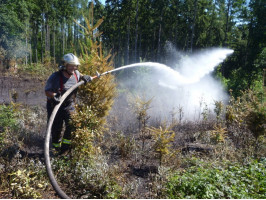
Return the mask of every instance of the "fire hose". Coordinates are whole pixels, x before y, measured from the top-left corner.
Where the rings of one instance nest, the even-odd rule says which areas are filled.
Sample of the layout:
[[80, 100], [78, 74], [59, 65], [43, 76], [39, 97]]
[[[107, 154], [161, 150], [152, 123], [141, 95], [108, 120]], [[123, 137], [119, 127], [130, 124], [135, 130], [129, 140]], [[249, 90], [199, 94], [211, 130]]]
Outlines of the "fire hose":
[[[59, 103], [55, 106], [51, 115], [48, 122], [46, 136], [45, 140], [44, 151], [45, 163], [48, 176], [51, 183], [54, 189], [60, 197], [66, 199], [70, 199], [70, 197], [66, 195], [64, 191], [61, 189], [56, 180], [51, 166], [49, 151], [49, 147], [51, 134], [52, 125], [56, 115], [60, 107], [66, 98], [77, 88], [81, 85], [85, 83], [83, 80], [76, 84], [66, 91], [60, 99], [60, 103]], [[98, 78], [104, 75], [117, 71], [127, 68], [135, 67], [140, 66], [145, 66], [150, 67], [154, 65], [155, 64], [151, 62], [147, 62], [145, 63], [139, 63], [123, 66], [109, 71], [103, 72], [105, 73], [100, 74], [96, 71], [97, 75], [92, 77], [92, 80], [96, 78]]]
[[[68, 96], [77, 88], [81, 85], [85, 83], [84, 82], [83, 80], [79, 82], [66, 91], [60, 99], [60, 103], [55, 106], [51, 115], [48, 122], [46, 136], [45, 140], [44, 151], [45, 163], [48, 176], [51, 183], [54, 189], [60, 197], [66, 199], [70, 199], [70, 197], [65, 194], [60, 187], [57, 182], [54, 176], [53, 171], [51, 165], [49, 151], [49, 147], [51, 132], [53, 122], [58, 111], [61, 105]], [[101, 76], [101, 75], [97, 73], [97, 76], [92, 77], [92, 80]]]

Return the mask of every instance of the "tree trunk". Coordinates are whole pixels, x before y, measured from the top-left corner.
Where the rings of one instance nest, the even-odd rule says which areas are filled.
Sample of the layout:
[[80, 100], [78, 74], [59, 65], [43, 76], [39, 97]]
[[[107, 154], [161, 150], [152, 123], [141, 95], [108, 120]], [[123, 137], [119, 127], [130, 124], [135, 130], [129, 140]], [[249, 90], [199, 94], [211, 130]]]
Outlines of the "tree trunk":
[[[122, 61], [121, 57], [122, 58], [120, 49], [121, 45], [121, 36], [119, 36], [118, 39], [117, 54], [117, 63], [119, 68], [121, 65], [121, 59]], [[118, 33], [121, 33], [121, 30], [119, 26]]]
[[161, 13], [159, 26], [158, 39], [158, 44], [157, 55], [157, 59], [155, 60], [160, 61], [160, 53], [161, 45], [160, 47], [161, 43], [161, 38], [162, 24], [162, 13]]
[[42, 23], [41, 36], [41, 62], [43, 62], [43, 34], [44, 30], [43, 25]]
[[141, 57], [142, 50], [141, 47], [142, 49], [141, 42], [141, 38], [142, 36], [140, 32], [139, 37], [139, 45], [138, 50], [139, 48], [138, 53], [138, 59], [142, 58]]
[[134, 56], [134, 60], [135, 62], [139, 62], [139, 58], [137, 58], [137, 54], [138, 40], [138, 8], [139, 0], [137, 0], [136, 11], [135, 21], [136, 25], [135, 32], [135, 47]]
[[155, 57], [156, 53], [156, 50], [155, 46], [156, 42], [156, 31], [155, 29], [153, 33], [153, 37], [152, 48], [153, 46], [152, 51], [152, 58], [155, 62], [156, 60], [155, 59], [156, 55]]
[[29, 47], [29, 55], [30, 59], [29, 60], [30, 64], [32, 64], [32, 46], [30, 42]]
[[50, 27], [48, 23], [48, 22], [47, 20], [46, 29], [46, 37], [45, 52], [46, 56], [49, 56], [50, 54]]
[[195, 28], [195, 24], [197, 12], [197, 0], [194, 0], [194, 9], [193, 20], [192, 25], [191, 38], [191, 42], [190, 45], [191, 43], [190, 49], [192, 53], [193, 51], [193, 46], [194, 40]]
[[49, 17], [46, 12], [45, 17], [45, 35], [44, 33], [45, 37], [45, 57], [49, 56], [50, 54], [50, 32], [49, 21]]
[[64, 26], [64, 19], [63, 22], [61, 26], [62, 34], [62, 52], [61, 52], [63, 56], [65, 52], [65, 39]]
[[210, 24], [207, 31], [207, 37], [206, 35], [207, 40], [206, 43], [208, 46], [212, 46], [214, 44], [211, 42], [214, 42], [207, 39], [210, 38], [214, 33], [213, 32], [213, 26], [215, 18], [216, 8], [217, 0], [214, 0], [214, 3], [212, 7], [211, 14]]
[[38, 63], [38, 56], [37, 51], [38, 45], [37, 47], [38, 43], [38, 27], [37, 22], [35, 22], [35, 26], [34, 29], [35, 27], [35, 32], [33, 32], [34, 36], [33, 35], [34, 41], [33, 54], [35, 51], [35, 62]]
[[227, 39], [229, 27], [229, 21], [231, 9], [231, 0], [228, 0], [227, 6], [226, 19], [225, 35], [224, 42], [223, 41], [223, 46], [227, 46]]
[[27, 23], [26, 25], [25, 31], [26, 37], [25, 36], [26, 42], [26, 51], [25, 64], [25, 65], [29, 64], [27, 63], [28, 57], [28, 45], [27, 32]]
[[125, 63], [126, 65], [129, 64], [129, 47], [130, 43], [129, 45], [130, 39], [130, 19], [129, 17], [128, 24], [127, 37], [126, 48]]
[[54, 26], [53, 35], [53, 52], [54, 62], [54, 66], [56, 64], [56, 60], [55, 49], [55, 35], [56, 37], [55, 32], [55, 28]]
[[73, 31], [72, 27], [73, 29], [72, 23], [70, 20], [68, 23], [68, 45], [71, 46], [73, 45], [73, 40], [74, 42], [73, 37]]

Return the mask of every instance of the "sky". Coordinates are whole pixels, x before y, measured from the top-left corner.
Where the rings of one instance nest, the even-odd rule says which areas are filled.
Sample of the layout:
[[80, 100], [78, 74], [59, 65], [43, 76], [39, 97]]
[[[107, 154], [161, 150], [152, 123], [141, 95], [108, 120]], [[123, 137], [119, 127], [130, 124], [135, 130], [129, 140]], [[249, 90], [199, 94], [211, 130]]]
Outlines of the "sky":
[[100, 0], [101, 3], [105, 5], [105, 0]]

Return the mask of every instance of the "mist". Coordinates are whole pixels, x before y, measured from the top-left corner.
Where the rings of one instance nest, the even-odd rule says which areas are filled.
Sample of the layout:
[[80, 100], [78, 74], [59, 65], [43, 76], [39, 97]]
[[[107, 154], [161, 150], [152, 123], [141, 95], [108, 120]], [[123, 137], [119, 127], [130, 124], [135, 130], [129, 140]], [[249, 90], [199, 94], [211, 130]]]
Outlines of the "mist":
[[134, 70], [134, 75], [126, 80], [122, 80], [118, 82], [120, 88], [123, 88], [128, 91], [129, 95], [134, 97], [139, 96], [145, 101], [147, 101], [152, 98], [151, 107], [148, 112], [152, 119], [170, 120], [174, 117], [178, 120], [188, 120], [193, 121], [202, 119], [202, 112], [206, 112], [211, 116], [213, 113], [215, 101], [221, 101], [225, 104], [228, 100], [228, 96], [221, 82], [211, 74], [217, 66], [223, 62], [226, 58], [228, 56], [233, 53], [233, 50], [222, 48], [214, 48], [201, 51], [188, 55], [177, 51], [169, 44], [167, 50], [168, 54], [169, 66], [158, 63], [138, 63]]

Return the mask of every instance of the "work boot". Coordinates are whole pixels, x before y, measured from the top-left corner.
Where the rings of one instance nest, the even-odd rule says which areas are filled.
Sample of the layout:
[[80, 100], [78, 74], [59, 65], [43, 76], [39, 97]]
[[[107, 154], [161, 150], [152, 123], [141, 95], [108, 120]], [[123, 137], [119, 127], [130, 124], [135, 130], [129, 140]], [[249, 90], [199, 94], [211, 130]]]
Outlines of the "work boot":
[[65, 156], [63, 155], [67, 155], [70, 151], [70, 145], [68, 144], [62, 144], [61, 151], [60, 150], [60, 155]]

